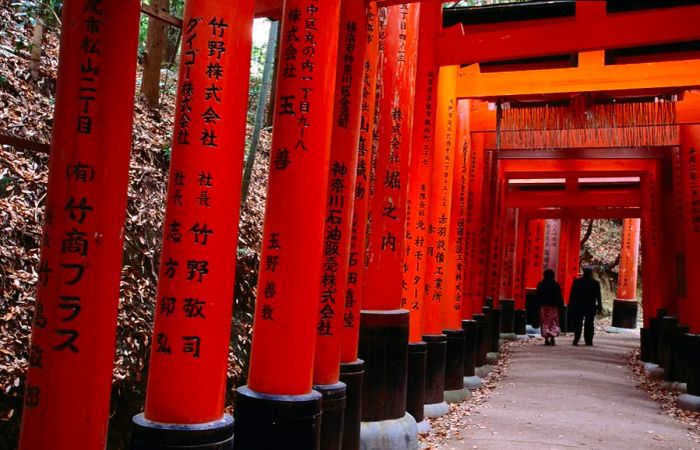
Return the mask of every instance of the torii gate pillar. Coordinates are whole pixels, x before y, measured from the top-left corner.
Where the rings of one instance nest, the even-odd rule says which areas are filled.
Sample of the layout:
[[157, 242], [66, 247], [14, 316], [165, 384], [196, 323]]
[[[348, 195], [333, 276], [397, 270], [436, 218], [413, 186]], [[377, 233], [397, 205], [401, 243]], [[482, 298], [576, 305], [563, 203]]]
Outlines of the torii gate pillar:
[[680, 126], [680, 134], [681, 142], [680, 151], [682, 198], [684, 233], [683, 251], [678, 255], [682, 289], [678, 290], [683, 294], [681, 299], [683, 306], [679, 309], [685, 314], [681, 319], [683, 323], [689, 325], [690, 333], [686, 335], [686, 363], [687, 393], [679, 396], [679, 405], [684, 408], [700, 412], [700, 361], [697, 357], [700, 352], [700, 279], [697, 275], [700, 271], [700, 170], [697, 163], [700, 158], [700, 125]]
[[23, 450], [65, 450], [105, 448], [109, 418], [124, 227], [126, 211], [138, 33], [139, 1], [107, 0], [100, 2], [64, 1], [62, 17], [60, 58], [49, 167], [49, 175], [38, 282], [19, 448]]
[[[324, 224], [326, 220], [328, 166], [332, 128], [333, 98], [337, 60], [340, 1], [285, 0], [281, 32], [280, 61], [284, 61], [278, 73], [268, 189], [248, 385], [238, 388], [236, 393], [234, 449], [293, 447], [306, 450], [318, 450], [320, 435], [321, 394], [312, 389], [313, 360], [319, 319], [320, 280], [322, 276]], [[339, 308], [333, 314], [343, 314]]]
[[622, 328], [636, 328], [637, 322], [637, 273], [639, 253], [640, 227], [640, 219], [625, 219], [623, 223], [623, 232], [619, 268], [617, 296], [613, 305], [613, 309], [612, 326]]
[[375, 166], [376, 180], [370, 201], [371, 229], [369, 234], [367, 266], [365, 273], [359, 344], [359, 357], [365, 361], [365, 376], [363, 390], [361, 448], [378, 448], [387, 447], [403, 449], [417, 447], [417, 426], [413, 417], [406, 412], [409, 312], [401, 307], [403, 292], [403, 257], [405, 249], [405, 215], [414, 100], [414, 90], [418, 34], [417, 30], [419, 5], [412, 3], [379, 8], [379, 51], [377, 81], [379, 114], [376, 123], [378, 141]]

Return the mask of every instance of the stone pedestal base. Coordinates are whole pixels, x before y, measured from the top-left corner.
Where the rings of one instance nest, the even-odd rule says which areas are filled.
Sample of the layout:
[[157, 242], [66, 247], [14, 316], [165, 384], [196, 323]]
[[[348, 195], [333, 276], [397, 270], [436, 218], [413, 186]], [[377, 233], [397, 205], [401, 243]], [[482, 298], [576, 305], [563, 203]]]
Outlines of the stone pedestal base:
[[417, 423], [417, 432], [420, 434], [427, 433], [431, 430], [431, 426], [429, 422], [425, 419], [420, 422]]
[[434, 418], [441, 417], [445, 415], [449, 412], [449, 406], [447, 402], [444, 401], [439, 403], [427, 404], [424, 407], [424, 416], [427, 418]]
[[513, 341], [517, 340], [517, 335], [514, 333], [501, 333], [500, 335], [500, 339], [504, 341]]
[[469, 389], [465, 388], [460, 389], [456, 390], [445, 391], [444, 394], [445, 401], [449, 404], [455, 403], [459, 403], [469, 398], [470, 394]]
[[487, 377], [491, 372], [492, 368], [489, 364], [485, 364], [476, 368], [475, 369], [475, 375], [478, 377], [482, 378], [482, 379]]
[[688, 393], [679, 395], [678, 400], [678, 406], [683, 409], [689, 411], [700, 412], [700, 396], [689, 394]]
[[[362, 422], [361, 429], [360, 448], [363, 450], [384, 450], [388, 449], [403, 450], [418, 450], [419, 446], [417, 434], [418, 433], [416, 421], [410, 414], [406, 413], [403, 418], [373, 422]], [[279, 447], [282, 448], [290, 448], [295, 443], [289, 440], [287, 447]]]
[[483, 386], [483, 382], [481, 378], [477, 376], [467, 376], [469, 377], [464, 377], [464, 387], [470, 390], [475, 390], [480, 388]]
[[487, 354], [486, 362], [490, 365], [495, 365], [498, 363], [499, 357], [499, 353], [495, 352], [491, 352]]

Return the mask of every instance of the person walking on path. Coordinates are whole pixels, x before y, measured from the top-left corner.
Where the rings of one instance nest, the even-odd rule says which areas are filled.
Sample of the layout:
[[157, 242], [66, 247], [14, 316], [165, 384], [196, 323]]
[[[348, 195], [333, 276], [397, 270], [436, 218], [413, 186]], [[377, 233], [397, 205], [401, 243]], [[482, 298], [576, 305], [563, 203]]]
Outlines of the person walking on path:
[[592, 345], [594, 333], [594, 320], [596, 312], [602, 313], [602, 307], [601, 290], [599, 282], [593, 278], [593, 272], [592, 267], [588, 266], [583, 268], [583, 276], [574, 280], [572, 284], [569, 300], [569, 314], [574, 332], [573, 346], [577, 346], [581, 336], [582, 327], [585, 319], [584, 338], [586, 345]]
[[559, 336], [560, 331], [559, 320], [559, 314], [560, 308], [563, 308], [564, 304], [560, 285], [555, 279], [554, 270], [548, 269], [543, 272], [543, 279], [537, 285], [536, 295], [540, 311], [541, 334], [545, 339], [545, 345], [555, 345], [555, 337]]

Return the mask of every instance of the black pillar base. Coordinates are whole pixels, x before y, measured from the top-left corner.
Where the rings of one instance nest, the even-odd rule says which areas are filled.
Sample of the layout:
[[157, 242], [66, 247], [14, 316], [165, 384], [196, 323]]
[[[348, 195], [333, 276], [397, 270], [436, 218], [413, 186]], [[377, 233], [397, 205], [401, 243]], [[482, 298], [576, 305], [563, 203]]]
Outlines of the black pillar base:
[[640, 360], [643, 362], [650, 362], [650, 358], [651, 336], [650, 329], [647, 327], [642, 327], [640, 330]]
[[649, 345], [649, 362], [658, 365], [659, 361], [658, 336], [660, 332], [660, 327], [661, 319], [657, 317], [650, 319], [650, 325], [648, 333]]
[[613, 327], [622, 328], [633, 329], [637, 327], [638, 304], [636, 300], [625, 300], [615, 299], [613, 304], [612, 325]]
[[409, 314], [408, 310], [372, 311], [362, 310], [361, 315], [359, 346], [359, 357], [365, 361], [365, 371], [362, 398], [362, 422], [372, 422], [404, 418], [406, 409], [407, 375], [408, 353], [408, 332]]
[[686, 353], [685, 336], [690, 330], [688, 326], [678, 325], [672, 330], [671, 343], [671, 360], [670, 367], [664, 371], [664, 379], [667, 381], [686, 382], [686, 367], [685, 363]]
[[658, 365], [666, 371], [672, 366], [672, 340], [675, 327], [678, 325], [678, 318], [670, 316], [666, 316], [661, 319], [660, 326], [660, 331], [658, 337], [658, 346], [659, 351], [658, 358], [659, 360]]
[[129, 450], [172, 450], [180, 449], [195, 450], [233, 450], [234, 421], [230, 415], [226, 415], [220, 420], [202, 424], [183, 425], [158, 423], [147, 420], [143, 414], [137, 414], [133, 419]]
[[514, 299], [499, 299], [500, 315], [500, 333], [509, 334], [514, 334], [514, 325], [515, 303]]
[[473, 318], [476, 323], [477, 334], [476, 335], [476, 344], [475, 367], [480, 367], [486, 364], [486, 359], [488, 351], [489, 341], [487, 334], [487, 317], [483, 314], [473, 314]]
[[408, 374], [406, 410], [415, 420], [418, 424], [424, 420], [424, 409], [426, 390], [426, 375], [427, 345], [424, 341], [419, 343], [409, 343], [408, 348]]
[[321, 448], [324, 450], [341, 450], [342, 444], [344, 417], [346, 402], [346, 385], [342, 382], [330, 385], [315, 385], [313, 389], [322, 394], [321, 438]]
[[539, 328], [540, 324], [539, 313], [539, 306], [537, 300], [536, 289], [528, 288], [526, 290], [526, 325], [528, 324], [535, 328]]
[[687, 393], [696, 396], [700, 396], [700, 358], [697, 357], [700, 355], [700, 335], [689, 333], [685, 335], [685, 349], [686, 353], [685, 364], [685, 368], [687, 388]]
[[235, 421], [234, 450], [270, 450], [282, 448], [288, 448], [290, 442], [294, 443], [295, 449], [304, 450], [320, 450], [322, 395], [315, 391], [302, 395], [277, 395], [260, 393], [252, 390], [245, 385], [237, 389], [235, 402], [234, 417]]
[[444, 334], [438, 335], [424, 335], [423, 340], [427, 345], [426, 372], [425, 397], [425, 404], [435, 404], [444, 402], [446, 360], [447, 338]]
[[492, 316], [493, 308], [489, 306], [482, 306], [482, 312], [485, 317], [485, 321], [484, 336], [486, 342], [486, 346], [487, 352], [493, 352], [492, 347], [492, 331], [493, 323]]
[[490, 352], [496, 353], [500, 352], [500, 348], [501, 310], [500, 308], [492, 308], [490, 317], [491, 321], [491, 325], [490, 329], [491, 333]]
[[471, 377], [475, 375], [477, 348], [478, 323], [474, 320], [462, 320], [462, 328], [464, 331], [464, 377]]
[[514, 331], [516, 335], [523, 335], [527, 334], [526, 325], [526, 319], [527, 311], [523, 309], [515, 310], [514, 317]]
[[364, 361], [360, 359], [350, 363], [341, 363], [340, 370], [340, 379], [346, 386], [346, 399], [343, 427], [342, 450], [359, 450], [360, 446], [361, 415], [362, 393], [362, 388], [364, 373]]
[[445, 376], [445, 391], [459, 390], [464, 388], [464, 384], [463, 380], [464, 374], [465, 334], [462, 329], [447, 329], [442, 332], [447, 338], [446, 353]]
[[494, 304], [494, 300], [493, 297], [486, 297], [483, 306], [486, 307], [493, 308]]

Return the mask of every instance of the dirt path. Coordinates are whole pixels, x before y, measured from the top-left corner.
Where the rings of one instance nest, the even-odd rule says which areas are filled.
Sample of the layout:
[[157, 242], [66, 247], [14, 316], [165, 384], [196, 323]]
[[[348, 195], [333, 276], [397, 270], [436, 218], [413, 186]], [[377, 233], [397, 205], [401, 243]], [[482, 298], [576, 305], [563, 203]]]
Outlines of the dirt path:
[[439, 449], [558, 449], [575, 448], [598, 449], [700, 449], [681, 423], [662, 413], [657, 403], [635, 387], [635, 379], [626, 365], [626, 355], [637, 345], [639, 337], [634, 334], [614, 335], [598, 332], [593, 347], [572, 347], [570, 337], [560, 337], [555, 348], [540, 344], [520, 346], [513, 349], [512, 361], [505, 377], [491, 395], [486, 403], [471, 411], [461, 432], [462, 439], [447, 440]]

